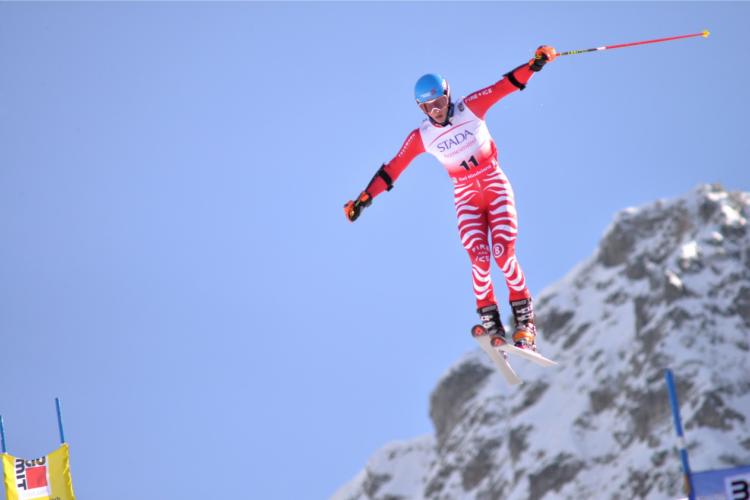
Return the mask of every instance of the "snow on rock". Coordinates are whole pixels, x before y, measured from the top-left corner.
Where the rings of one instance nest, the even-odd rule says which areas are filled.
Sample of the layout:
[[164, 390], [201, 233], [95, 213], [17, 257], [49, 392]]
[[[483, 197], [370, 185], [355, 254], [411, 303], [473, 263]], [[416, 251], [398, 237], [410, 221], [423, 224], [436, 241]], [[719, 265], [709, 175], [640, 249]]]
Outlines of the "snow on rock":
[[663, 374], [666, 366], [674, 370], [693, 469], [700, 470], [750, 464], [750, 236], [746, 225], [750, 212], [750, 193], [730, 193], [715, 185], [704, 185], [680, 198], [620, 211], [605, 232], [597, 252], [536, 298], [541, 351], [561, 363], [559, 368], [542, 369], [516, 358], [511, 360], [527, 381], [519, 389], [507, 386], [480, 349], [464, 355], [441, 377], [430, 398], [430, 414], [436, 434], [386, 446], [374, 454], [363, 471], [332, 496], [336, 500], [383, 499], [489, 499], [674, 498], [682, 495], [682, 480]]
[[426, 473], [435, 455], [435, 441], [433, 436], [424, 436], [405, 442], [394, 442], [385, 446], [374, 454], [370, 459], [365, 469], [358, 474], [354, 480], [340, 489], [333, 497], [340, 498], [417, 498], [421, 496]]
[[[699, 253], [697, 243], [696, 241], [692, 241], [682, 246], [681, 251], [681, 259], [686, 260], [694, 260], [699, 258]], [[710, 236], [714, 239], [717, 234], [719, 236], [718, 243], [722, 242], [721, 241], [721, 237], [719, 233], [714, 233]]]

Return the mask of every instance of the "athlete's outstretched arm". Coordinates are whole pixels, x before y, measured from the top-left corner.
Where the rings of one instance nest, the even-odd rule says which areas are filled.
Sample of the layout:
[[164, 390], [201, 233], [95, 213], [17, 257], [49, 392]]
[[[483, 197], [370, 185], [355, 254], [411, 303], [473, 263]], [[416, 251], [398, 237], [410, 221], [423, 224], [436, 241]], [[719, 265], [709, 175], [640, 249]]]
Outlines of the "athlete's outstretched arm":
[[393, 188], [393, 184], [414, 158], [425, 151], [420, 134], [419, 129], [415, 129], [409, 134], [396, 156], [389, 162], [382, 165], [378, 170], [364, 191], [361, 192], [356, 201], [349, 201], [344, 207], [347, 218], [352, 222], [358, 218], [362, 210], [371, 204], [372, 200], [384, 191], [388, 191]]
[[540, 71], [546, 62], [554, 60], [556, 56], [554, 48], [547, 46], [540, 46], [535, 53], [535, 57], [527, 63], [521, 65], [505, 74], [503, 78], [494, 84], [479, 90], [466, 97], [464, 101], [474, 114], [483, 119], [487, 111], [502, 98], [515, 91], [524, 89], [526, 85], [535, 72]]

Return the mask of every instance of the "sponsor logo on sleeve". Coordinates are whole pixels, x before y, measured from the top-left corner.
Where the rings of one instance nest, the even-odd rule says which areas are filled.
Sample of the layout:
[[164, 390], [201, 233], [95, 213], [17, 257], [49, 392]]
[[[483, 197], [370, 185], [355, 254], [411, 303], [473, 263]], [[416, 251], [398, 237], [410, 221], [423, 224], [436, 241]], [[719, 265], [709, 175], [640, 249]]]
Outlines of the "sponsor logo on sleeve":
[[397, 155], [399, 158], [403, 156], [410, 145], [414, 140], [416, 136], [416, 132], [412, 132], [408, 137], [405, 142], [401, 149]]
[[488, 87], [486, 88], [478, 91], [472, 94], [464, 100], [467, 102], [470, 102], [482, 96], [484, 96], [489, 95], [493, 93], [493, 89], [492, 87]]

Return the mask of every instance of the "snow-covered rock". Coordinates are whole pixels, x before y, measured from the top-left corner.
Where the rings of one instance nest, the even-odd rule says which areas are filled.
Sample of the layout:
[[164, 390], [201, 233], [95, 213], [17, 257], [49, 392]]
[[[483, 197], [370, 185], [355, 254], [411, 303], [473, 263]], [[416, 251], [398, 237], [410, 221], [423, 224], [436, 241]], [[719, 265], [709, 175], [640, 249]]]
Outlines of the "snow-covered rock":
[[382, 499], [592, 499], [675, 498], [682, 495], [682, 480], [663, 373], [666, 367], [674, 370], [693, 470], [700, 470], [750, 464], [750, 229], [750, 192], [729, 193], [717, 185], [705, 185], [681, 197], [619, 212], [605, 233], [596, 253], [538, 296], [536, 300], [541, 352], [560, 362], [559, 368], [541, 369], [516, 358], [511, 360], [528, 381], [519, 388], [508, 387], [479, 349], [460, 358], [438, 382], [430, 398], [430, 414], [436, 434], [388, 445], [373, 455], [364, 470], [332, 496], [337, 500]]

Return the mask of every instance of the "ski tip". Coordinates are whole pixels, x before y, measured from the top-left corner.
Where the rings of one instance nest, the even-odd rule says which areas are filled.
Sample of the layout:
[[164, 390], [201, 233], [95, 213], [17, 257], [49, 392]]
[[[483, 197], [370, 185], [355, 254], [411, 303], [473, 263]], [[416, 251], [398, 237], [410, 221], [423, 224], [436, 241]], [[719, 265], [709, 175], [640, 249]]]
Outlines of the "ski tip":
[[472, 336], [476, 338], [481, 337], [487, 334], [487, 332], [485, 328], [481, 325], [476, 325], [472, 328], [471, 332]]
[[508, 343], [506, 341], [502, 336], [498, 335], [493, 335], [490, 341], [492, 346], [495, 347], [499, 347]]
[[703, 37], [706, 38], [710, 35], [710, 32], [708, 30], [704, 30], [702, 34]]

